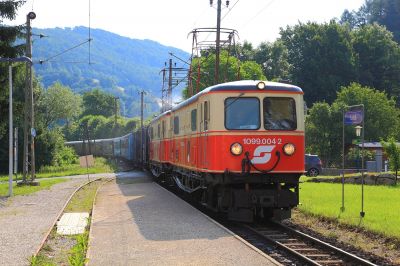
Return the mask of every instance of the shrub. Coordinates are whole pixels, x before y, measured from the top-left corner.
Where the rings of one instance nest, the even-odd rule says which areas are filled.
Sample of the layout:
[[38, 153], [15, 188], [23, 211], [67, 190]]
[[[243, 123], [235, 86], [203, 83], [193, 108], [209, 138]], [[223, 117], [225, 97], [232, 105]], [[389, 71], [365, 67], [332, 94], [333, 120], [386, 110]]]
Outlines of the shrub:
[[74, 149], [73, 148], [62, 145], [62, 146], [55, 150], [53, 156], [52, 165], [57, 166], [63, 166], [72, 164], [77, 163], [77, 161], [78, 159]]

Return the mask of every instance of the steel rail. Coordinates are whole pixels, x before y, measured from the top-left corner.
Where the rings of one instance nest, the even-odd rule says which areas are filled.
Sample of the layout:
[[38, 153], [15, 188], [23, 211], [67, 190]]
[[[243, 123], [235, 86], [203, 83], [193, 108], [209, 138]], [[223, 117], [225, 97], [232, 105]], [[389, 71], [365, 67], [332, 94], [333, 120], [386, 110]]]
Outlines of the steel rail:
[[[39, 245], [36, 249], [32, 256], [37, 258], [37, 256], [41, 250], [48, 239], [51, 232], [56, 225], [59, 219], [60, 219], [66, 208], [72, 199], [76, 194], [76, 193], [82, 189], [86, 186], [94, 182], [98, 181], [102, 179], [102, 177], [99, 177], [84, 183], [80, 185], [73, 191], [65, 202], [63, 206], [58, 213], [56, 217], [42, 239]], [[110, 181], [115, 179], [114, 177], [109, 180], [107, 180], [102, 183], [106, 183], [108, 181]], [[97, 191], [101, 186], [101, 185], [96, 189], [96, 193], [97, 195]]]
[[[348, 260], [350, 260], [358, 265], [376, 266], [376, 264], [361, 258], [357, 256], [332, 245], [297, 230], [291, 228], [279, 223], [273, 223], [278, 229], [274, 228], [269, 232], [277, 231], [277, 234], [271, 234], [276, 236], [283, 235], [288, 232], [291, 235], [299, 239], [295, 240], [305, 240], [322, 248], [315, 247], [311, 248], [303, 248], [303, 252], [304, 251], [309, 251], [313, 250], [318, 251], [324, 253], [316, 254], [303, 254], [297, 251], [301, 250], [301, 248], [296, 249], [288, 247], [292, 244], [290, 242], [286, 243], [281, 242], [285, 240], [289, 241], [294, 239], [288, 237], [287, 239], [275, 239], [267, 235], [269, 234], [264, 232], [250, 225], [242, 224], [239, 225], [243, 226], [256, 234], [272, 243], [310, 265], [322, 265], [335, 263], [333, 264], [338, 265], [346, 265]], [[314, 257], [326, 257], [331, 257], [324, 260], [311, 258]], [[346, 258], [342, 261], [333, 258], [336, 257], [343, 257]], [[310, 246], [310, 244], [304, 242], [304, 246]], [[328, 251], [333, 252], [333, 255], [327, 252]]]
[[296, 234], [303, 238], [304, 238], [310, 241], [315, 242], [323, 246], [328, 249], [330, 249], [363, 265], [373, 266], [377, 266], [377, 264], [375, 264], [369, 261], [359, 257], [344, 250], [327, 243], [316, 238], [299, 231], [282, 224], [276, 223], [278, 225], [294, 234]]

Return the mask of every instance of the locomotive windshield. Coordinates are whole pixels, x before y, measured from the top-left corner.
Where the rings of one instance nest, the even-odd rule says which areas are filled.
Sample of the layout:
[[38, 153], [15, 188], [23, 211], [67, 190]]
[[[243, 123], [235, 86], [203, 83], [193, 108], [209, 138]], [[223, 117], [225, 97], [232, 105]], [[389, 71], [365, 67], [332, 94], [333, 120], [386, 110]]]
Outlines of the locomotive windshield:
[[225, 125], [226, 129], [237, 130], [256, 129], [260, 129], [260, 103], [258, 98], [247, 97], [245, 98], [232, 97], [225, 100]]
[[277, 97], [266, 97], [263, 101], [264, 121], [264, 125], [265, 129], [270, 130], [295, 130], [297, 127], [296, 111], [296, 107], [295, 102], [293, 98]]

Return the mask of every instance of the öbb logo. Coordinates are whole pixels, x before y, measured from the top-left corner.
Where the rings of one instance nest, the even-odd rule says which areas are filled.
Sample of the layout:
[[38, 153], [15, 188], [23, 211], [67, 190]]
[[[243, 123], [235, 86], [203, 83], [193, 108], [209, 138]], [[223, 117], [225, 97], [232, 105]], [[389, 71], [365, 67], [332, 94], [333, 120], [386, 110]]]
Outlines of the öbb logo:
[[253, 159], [250, 161], [254, 164], [264, 164], [268, 162], [271, 158], [271, 153], [272, 151], [275, 147], [275, 145], [265, 145], [263, 146], [259, 146], [254, 150]]

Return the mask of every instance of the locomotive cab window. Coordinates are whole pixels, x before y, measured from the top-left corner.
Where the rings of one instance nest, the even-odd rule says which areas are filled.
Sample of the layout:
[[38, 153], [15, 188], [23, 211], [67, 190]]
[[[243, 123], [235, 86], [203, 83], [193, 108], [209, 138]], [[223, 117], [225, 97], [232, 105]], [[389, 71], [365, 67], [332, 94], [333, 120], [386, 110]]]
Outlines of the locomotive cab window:
[[265, 129], [270, 130], [295, 130], [297, 127], [296, 110], [296, 106], [294, 98], [278, 97], [266, 97], [263, 101], [264, 125]]
[[226, 129], [235, 130], [239, 130], [260, 129], [260, 102], [258, 98], [249, 97], [243, 98], [233, 97], [225, 99], [225, 125]]

